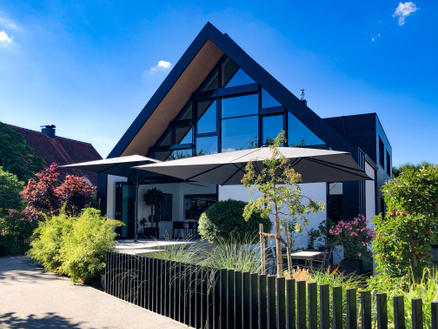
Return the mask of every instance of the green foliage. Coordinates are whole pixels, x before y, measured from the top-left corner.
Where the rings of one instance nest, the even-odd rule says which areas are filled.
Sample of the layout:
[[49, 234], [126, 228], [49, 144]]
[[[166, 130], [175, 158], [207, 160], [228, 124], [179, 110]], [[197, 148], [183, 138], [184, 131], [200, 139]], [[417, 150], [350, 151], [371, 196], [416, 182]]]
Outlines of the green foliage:
[[99, 275], [104, 271], [105, 265], [105, 256], [107, 251], [113, 250], [116, 244], [115, 237], [116, 237], [115, 228], [121, 225], [119, 221], [100, 216], [100, 210], [89, 208], [84, 210], [79, 216], [72, 221], [71, 232], [63, 231], [61, 252], [60, 253], [62, 264], [60, 267], [60, 272], [70, 277], [74, 282], [81, 281], [87, 281]]
[[38, 226], [34, 232], [32, 237], [31, 248], [28, 252], [28, 255], [35, 260], [41, 263], [46, 270], [59, 271], [60, 266], [62, 265], [61, 252], [63, 237], [71, 233], [72, 229], [72, 223], [74, 219], [73, 217], [69, 217], [62, 211], [59, 215], [49, 216], [45, 216], [45, 220], [39, 221]]
[[16, 175], [20, 181], [26, 182], [34, 173], [43, 169], [43, 161], [40, 157], [35, 155], [33, 151], [27, 144], [23, 136], [7, 125], [1, 122], [0, 123], [0, 140], [2, 141], [0, 144], [0, 165], [3, 169]]
[[12, 217], [8, 218], [0, 218], [0, 256], [17, 255], [23, 255], [29, 248], [29, 240], [34, 228], [36, 227], [36, 224], [21, 219], [16, 217]]
[[115, 231], [115, 227], [122, 225], [119, 221], [112, 220], [100, 216], [100, 210], [89, 208], [83, 210], [81, 214], [77, 217], [72, 217], [65, 214], [65, 211], [61, 211], [60, 214], [49, 217], [46, 216], [44, 221], [40, 221], [33, 235], [33, 239], [28, 255], [43, 265], [46, 270], [56, 271], [69, 276], [74, 282], [81, 281], [86, 281], [99, 275], [103, 270], [105, 265], [104, 261], [106, 252], [112, 250], [116, 244], [115, 239], [116, 235]]
[[392, 170], [392, 174], [394, 178], [399, 176], [402, 172], [410, 170], [417, 170], [422, 167], [426, 167], [433, 166], [433, 164], [427, 162], [423, 162], [421, 163], [416, 165], [411, 163], [407, 163], [398, 167], [393, 167]]
[[210, 242], [215, 242], [220, 243], [226, 240], [232, 239], [244, 241], [248, 239], [252, 240], [258, 236], [259, 224], [262, 223], [267, 231], [271, 230], [272, 224], [268, 216], [267, 216], [258, 210], [253, 211], [247, 221], [244, 219], [243, 215], [246, 204], [242, 201], [233, 200], [229, 200], [217, 202], [211, 206], [204, 212], [200, 215], [198, 230], [202, 240], [207, 240]]
[[21, 210], [23, 205], [21, 198], [19, 193], [23, 190], [23, 183], [19, 181], [15, 174], [5, 171], [0, 165], [0, 216], [6, 215], [8, 209], [14, 209]]
[[373, 244], [373, 250], [379, 271], [383, 274], [390, 277], [399, 277], [406, 276], [410, 270], [416, 281], [420, 280], [424, 269], [431, 264], [430, 250], [433, 239], [432, 233], [438, 229], [438, 166], [427, 166], [418, 168], [407, 168], [396, 178], [386, 183], [382, 188], [387, 208], [385, 219], [380, 215], [374, 217], [376, 232], [376, 237]]
[[[297, 173], [290, 164], [290, 162], [280, 151], [279, 146], [283, 145], [286, 141], [284, 132], [281, 132], [269, 147], [272, 153], [271, 157], [263, 160], [263, 166], [249, 162], [245, 169], [246, 172], [242, 180], [243, 185], [250, 188], [251, 195], [257, 190], [260, 195], [258, 198], [250, 200], [244, 210], [244, 218], [248, 221], [254, 211], [259, 211], [266, 216], [273, 213], [275, 224], [275, 237], [277, 250], [281, 250], [281, 237], [282, 233], [286, 235], [287, 241], [286, 243], [289, 255], [292, 243], [291, 236], [287, 233], [293, 231], [300, 232], [303, 230], [303, 226], [308, 224], [307, 215], [324, 208], [323, 201], [316, 202], [303, 194], [299, 184], [302, 180], [301, 174]], [[279, 276], [283, 272], [281, 260], [277, 258], [277, 272]], [[290, 271], [292, 265], [289, 257], [288, 264]]]

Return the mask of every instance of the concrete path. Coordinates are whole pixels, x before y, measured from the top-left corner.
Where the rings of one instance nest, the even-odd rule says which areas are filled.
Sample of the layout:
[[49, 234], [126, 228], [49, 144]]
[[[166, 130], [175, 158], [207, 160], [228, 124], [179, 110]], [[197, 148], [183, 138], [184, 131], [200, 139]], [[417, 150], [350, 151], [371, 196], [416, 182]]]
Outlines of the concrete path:
[[187, 326], [118, 299], [92, 287], [81, 285], [75, 285], [67, 278], [60, 277], [52, 273], [45, 273], [39, 268], [31, 264], [27, 257], [0, 257], [0, 328], [45, 328], [49, 329], [54, 328], [130, 328], [171, 329], [188, 328]]

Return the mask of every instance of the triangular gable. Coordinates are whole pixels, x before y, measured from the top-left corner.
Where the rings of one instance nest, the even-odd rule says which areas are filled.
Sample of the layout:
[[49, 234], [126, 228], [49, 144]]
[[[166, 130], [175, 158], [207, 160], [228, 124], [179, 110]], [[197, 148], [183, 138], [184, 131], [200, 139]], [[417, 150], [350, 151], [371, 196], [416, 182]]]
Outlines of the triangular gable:
[[[177, 63], [152, 97], [111, 152], [108, 157], [114, 157], [127, 154], [135, 149], [130, 145], [135, 145], [135, 139], [142, 140], [141, 135], [143, 131], [143, 143], [148, 131], [157, 127], [155, 123], [150, 127], [145, 127], [157, 108], [165, 107], [166, 99], [173, 93], [178, 93], [175, 86], [183, 79], [186, 72], [197, 66], [196, 61], [200, 62], [208, 59], [208, 63], [203, 65], [208, 66], [208, 71], [196, 74], [200, 81], [194, 81], [190, 79], [192, 91], [187, 89], [185, 97], [189, 100], [191, 93], [196, 90], [223, 55], [226, 55], [241, 68], [264, 89], [278, 101], [315, 134], [335, 149], [352, 152], [356, 149], [349, 142], [330, 126], [257, 63], [236, 44], [227, 34], [223, 34], [210, 23], [207, 23]], [[172, 120], [171, 116], [165, 118], [156, 113], [157, 120], [163, 127], [161, 134], [165, 131], [165, 125]], [[159, 137], [150, 142], [151, 146]], [[184, 104], [179, 104], [178, 112]], [[170, 107], [173, 102], [168, 102]], [[173, 109], [177, 109], [175, 103]]]

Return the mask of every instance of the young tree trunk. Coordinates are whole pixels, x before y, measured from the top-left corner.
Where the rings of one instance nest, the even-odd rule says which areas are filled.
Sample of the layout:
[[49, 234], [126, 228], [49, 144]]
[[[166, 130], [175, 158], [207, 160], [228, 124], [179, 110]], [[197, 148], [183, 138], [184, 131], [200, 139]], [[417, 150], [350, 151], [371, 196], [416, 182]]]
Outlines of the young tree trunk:
[[278, 205], [275, 201], [274, 203], [275, 209], [275, 228], [276, 232], [275, 236], [276, 242], [276, 253], [277, 273], [277, 277], [281, 277], [283, 274], [283, 263], [281, 245], [281, 227], [280, 220], [278, 214]]
[[265, 242], [264, 229], [263, 224], [259, 224], [259, 228], [260, 246], [260, 251], [262, 270], [262, 274], [265, 275], [266, 273], [266, 265], [265, 246]]
[[287, 222], [285, 224], [286, 240], [287, 244], [286, 247], [287, 251], [287, 255], [288, 271], [291, 276], [292, 273], [292, 267], [291, 248], [291, 239], [289, 229], [289, 223]]

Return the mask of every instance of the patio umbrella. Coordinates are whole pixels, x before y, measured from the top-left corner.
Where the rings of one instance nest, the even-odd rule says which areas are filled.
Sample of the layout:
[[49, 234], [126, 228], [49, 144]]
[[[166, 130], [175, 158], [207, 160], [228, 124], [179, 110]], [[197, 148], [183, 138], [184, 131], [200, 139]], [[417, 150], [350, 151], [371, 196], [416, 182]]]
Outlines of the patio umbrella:
[[[135, 168], [179, 178], [185, 181], [194, 181], [210, 183], [221, 185], [239, 185], [245, 172], [245, 165], [252, 160], [257, 170], [263, 169], [263, 160], [272, 157], [272, 150], [268, 147], [261, 147], [261, 148], [241, 150], [193, 157], [158, 163], [136, 166]], [[301, 174], [303, 183], [320, 182], [331, 182], [364, 180], [371, 179], [357, 164], [348, 152], [306, 148], [286, 147], [279, 147], [280, 153], [289, 160], [292, 167]]]
[[134, 216], [135, 222], [134, 237], [137, 238], [137, 216], [138, 190], [140, 175], [142, 173], [132, 167], [149, 163], [157, 163], [161, 162], [158, 160], [138, 155], [131, 155], [129, 156], [125, 156], [85, 162], [71, 164], [60, 166], [63, 168], [72, 168], [85, 170], [101, 174], [107, 174], [125, 177], [130, 177], [134, 179], [135, 197], [135, 203]]

